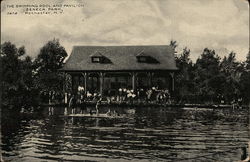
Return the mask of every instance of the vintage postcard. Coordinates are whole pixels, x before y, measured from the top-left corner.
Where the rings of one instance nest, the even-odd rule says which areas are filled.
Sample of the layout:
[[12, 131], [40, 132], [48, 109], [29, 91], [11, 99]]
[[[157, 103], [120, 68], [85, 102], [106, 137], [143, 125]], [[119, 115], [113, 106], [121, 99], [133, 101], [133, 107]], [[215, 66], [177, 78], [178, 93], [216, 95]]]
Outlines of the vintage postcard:
[[0, 161], [21, 161], [25, 162], [52, 161], [149, 161], [249, 161], [250, 153], [249, 129], [250, 89], [249, 14], [249, 2], [244, 0], [88, 0], [1, 0], [1, 106]]

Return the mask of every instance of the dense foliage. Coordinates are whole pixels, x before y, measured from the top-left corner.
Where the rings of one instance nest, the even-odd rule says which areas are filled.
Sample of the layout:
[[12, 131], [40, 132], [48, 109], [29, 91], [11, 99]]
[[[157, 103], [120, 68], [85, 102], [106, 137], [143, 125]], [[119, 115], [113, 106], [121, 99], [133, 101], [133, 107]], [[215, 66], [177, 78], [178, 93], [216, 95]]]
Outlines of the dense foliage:
[[234, 52], [230, 53], [222, 59], [217, 55], [215, 51], [211, 49], [205, 48], [199, 58], [198, 58], [194, 64], [190, 59], [190, 49], [184, 48], [182, 53], [176, 58], [176, 63], [179, 70], [176, 76], [176, 98], [179, 102], [190, 103], [219, 103], [223, 100], [224, 102], [229, 104], [238, 100], [243, 100], [243, 103], [248, 104], [250, 100], [250, 55], [248, 52], [247, 60], [244, 62], [240, 62], [236, 61]]
[[34, 78], [35, 86], [39, 89], [46, 93], [46, 92], [53, 91], [60, 92], [63, 88], [63, 82], [64, 78], [63, 74], [58, 72], [58, 69], [62, 68], [64, 59], [68, 56], [64, 48], [60, 45], [59, 40], [53, 39], [55, 40], [50, 41], [41, 48], [39, 53], [33, 64], [34, 64], [34, 73], [35, 71]]
[[[15, 106], [19, 105], [23, 105], [27, 106], [32, 103], [31, 99], [32, 93], [35, 93], [33, 86], [32, 65], [32, 62], [30, 57], [29, 56], [25, 56], [25, 48], [23, 47], [18, 48], [13, 44], [10, 42], [6, 42], [1, 45], [1, 50], [2, 72], [2, 101], [3, 105], [9, 105], [11, 109]], [[30, 100], [27, 102], [25, 101]]]
[[57, 70], [62, 67], [63, 61], [67, 55], [65, 50], [60, 44], [58, 40], [50, 41], [42, 47], [38, 56], [34, 61], [28, 56], [26, 56], [26, 52], [24, 47], [17, 48], [16, 46], [10, 42], [6, 42], [1, 45], [1, 52], [2, 74], [2, 104], [3, 106], [7, 105], [11, 109], [13, 108], [18, 111], [23, 107], [29, 107], [38, 103], [41, 99], [41, 95], [43, 91], [49, 91], [53, 90], [62, 91], [63, 77]]

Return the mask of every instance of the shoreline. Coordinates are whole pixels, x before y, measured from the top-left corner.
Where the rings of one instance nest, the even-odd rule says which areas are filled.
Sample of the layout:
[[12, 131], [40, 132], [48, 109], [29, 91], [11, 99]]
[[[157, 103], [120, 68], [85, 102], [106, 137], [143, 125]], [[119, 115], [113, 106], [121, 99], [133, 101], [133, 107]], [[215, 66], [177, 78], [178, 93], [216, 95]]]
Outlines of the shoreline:
[[[240, 107], [236, 105], [222, 104], [170, 104], [152, 103], [148, 103], [136, 102], [132, 103], [124, 102], [115, 102], [109, 103], [106, 101], [102, 101], [101, 106], [110, 106], [129, 107], [143, 107], [141, 106], [148, 107], [163, 107], [182, 108], [209, 108], [222, 109], [226, 108], [242, 109], [249, 108], [249, 106], [245, 105], [243, 105]], [[53, 106], [58, 107], [62, 106], [65, 107], [69, 104], [61, 103], [53, 103], [51, 104], [39, 104], [39, 106]], [[76, 104], [77, 107], [82, 106], [95, 106], [97, 102], [93, 101], [86, 101], [85, 103], [81, 104]]]

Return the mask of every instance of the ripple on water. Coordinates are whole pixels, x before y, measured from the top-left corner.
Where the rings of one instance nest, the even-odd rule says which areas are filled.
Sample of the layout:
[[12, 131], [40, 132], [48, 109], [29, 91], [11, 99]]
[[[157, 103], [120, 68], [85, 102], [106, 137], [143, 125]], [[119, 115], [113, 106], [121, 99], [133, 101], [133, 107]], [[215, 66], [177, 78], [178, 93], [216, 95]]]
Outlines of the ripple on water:
[[[169, 110], [153, 108], [141, 108], [139, 109], [130, 109], [124, 113], [134, 113], [127, 118], [121, 119], [69, 117], [65, 117], [59, 114], [52, 116], [43, 115], [38, 119], [29, 120], [15, 117], [11, 118], [14, 122], [3, 122], [2, 131], [2, 146], [3, 159], [11, 161], [78, 161], [84, 160], [95, 161], [146, 161], [150, 160], [159, 161], [225, 161], [230, 159], [230, 161], [239, 160], [241, 155], [240, 148], [246, 145], [249, 139], [248, 128], [248, 113], [240, 111], [236, 112], [230, 112], [229, 110], [209, 111], [188, 109], [180, 110]], [[64, 109], [58, 108], [58, 113]]]

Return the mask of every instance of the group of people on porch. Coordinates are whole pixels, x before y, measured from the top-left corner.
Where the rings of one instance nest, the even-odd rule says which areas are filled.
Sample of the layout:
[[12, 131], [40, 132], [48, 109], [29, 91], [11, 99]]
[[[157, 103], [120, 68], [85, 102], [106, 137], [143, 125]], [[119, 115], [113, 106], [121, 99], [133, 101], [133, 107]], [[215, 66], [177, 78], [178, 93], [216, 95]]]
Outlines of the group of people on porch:
[[90, 93], [89, 91], [85, 92], [83, 87], [79, 86], [78, 89], [77, 93], [73, 94], [69, 93], [65, 94], [65, 100], [64, 98], [65, 103], [68, 103], [69, 99], [73, 98], [73, 103], [78, 104], [80, 104], [86, 101], [98, 101], [101, 96], [104, 100], [105, 97], [108, 103], [115, 102], [128, 102], [132, 103], [136, 101], [139, 102], [151, 102], [155, 101], [158, 103], [170, 103], [171, 99], [169, 91], [166, 89], [158, 89], [158, 87], [154, 87], [146, 89], [140, 88], [135, 91], [131, 89], [124, 88], [120, 88], [116, 90], [109, 90], [105, 93], [104, 97], [99, 93], [97, 92]]

